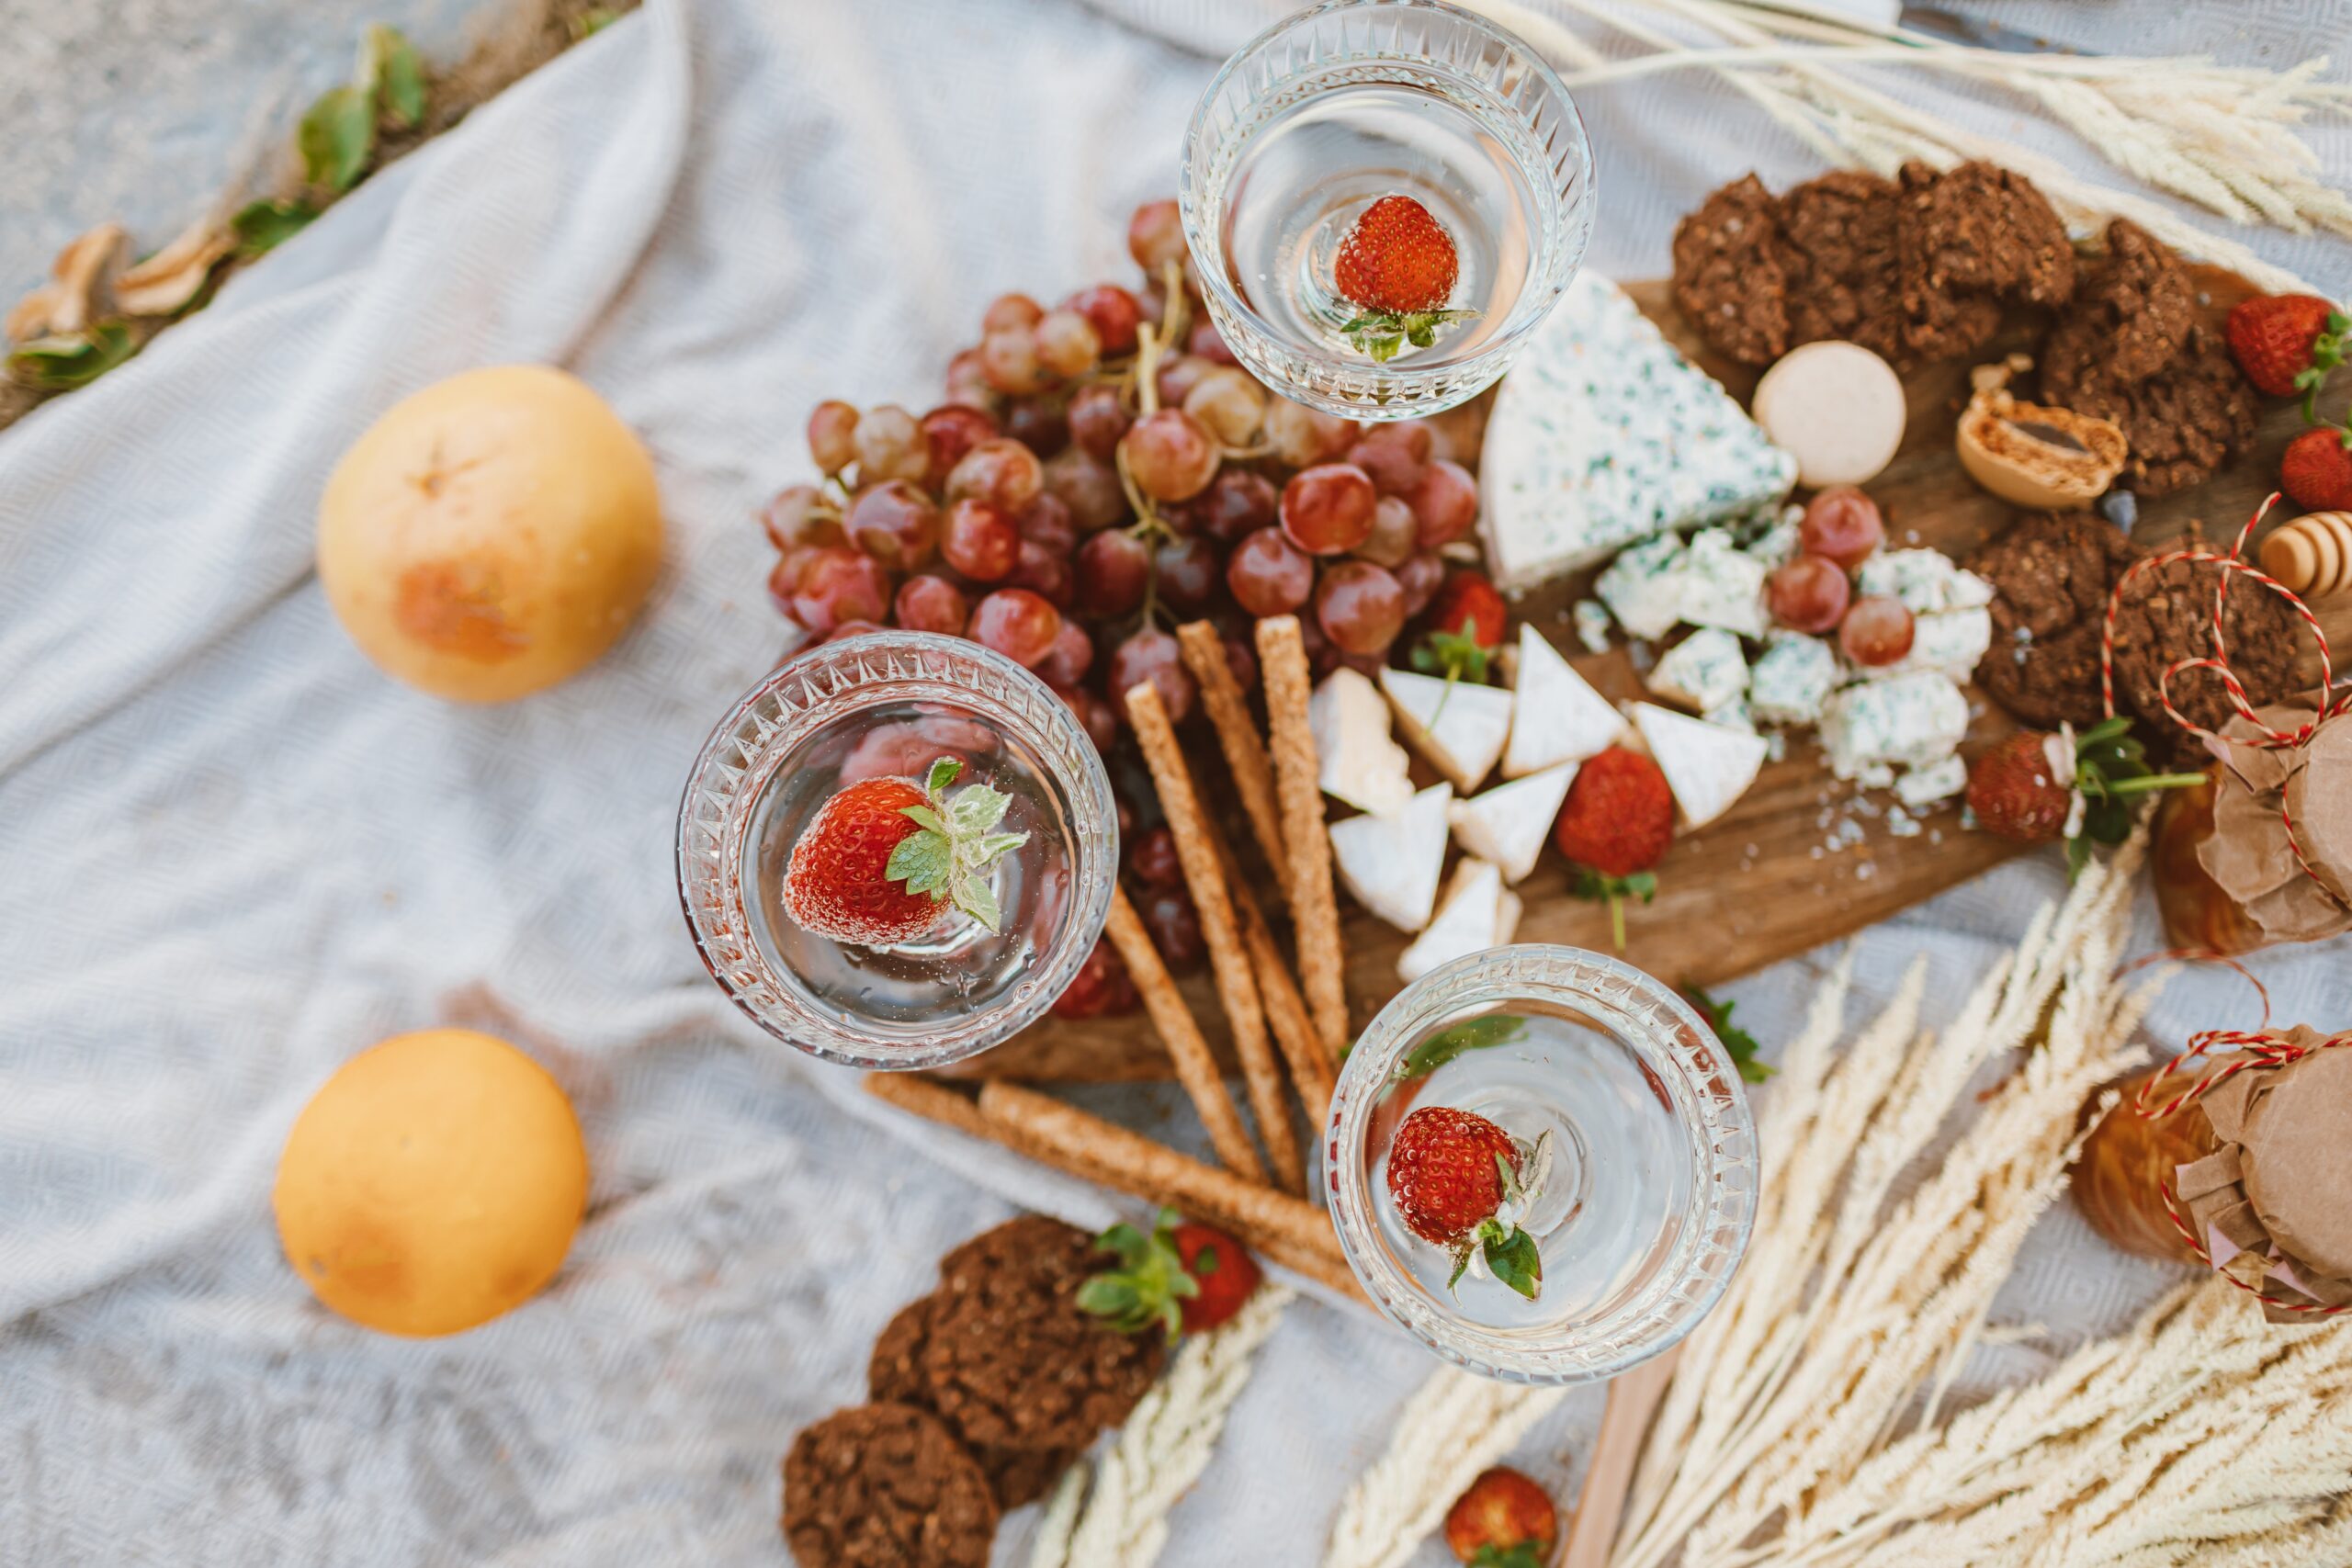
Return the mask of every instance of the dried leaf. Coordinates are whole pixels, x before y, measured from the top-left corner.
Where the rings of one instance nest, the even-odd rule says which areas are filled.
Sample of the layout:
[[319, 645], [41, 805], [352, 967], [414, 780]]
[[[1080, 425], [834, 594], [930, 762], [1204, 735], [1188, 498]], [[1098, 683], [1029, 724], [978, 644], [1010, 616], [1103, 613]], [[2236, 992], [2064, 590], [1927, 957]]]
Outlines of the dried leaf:
[[107, 321], [70, 334], [52, 334], [24, 344], [8, 356], [8, 369], [21, 383], [40, 390], [62, 390], [84, 386], [131, 357], [138, 348], [128, 329], [119, 322]]
[[231, 222], [239, 253], [249, 257], [261, 255], [295, 235], [321, 215], [308, 201], [297, 200], [261, 200], [251, 203], [235, 214]]
[[12, 343], [25, 344], [42, 338], [76, 334], [106, 312], [113, 284], [128, 251], [129, 235], [120, 224], [109, 221], [90, 230], [63, 247], [51, 264], [51, 283], [25, 296], [8, 314], [4, 327]]
[[363, 37], [359, 85], [372, 88], [381, 119], [400, 129], [411, 129], [422, 122], [426, 100], [424, 67], [416, 50], [399, 29], [375, 23]]
[[206, 218], [188, 227], [157, 253], [123, 272], [115, 283], [115, 301], [123, 313], [135, 316], [168, 316], [182, 309], [199, 294], [216, 265], [235, 248], [234, 238], [211, 218]]

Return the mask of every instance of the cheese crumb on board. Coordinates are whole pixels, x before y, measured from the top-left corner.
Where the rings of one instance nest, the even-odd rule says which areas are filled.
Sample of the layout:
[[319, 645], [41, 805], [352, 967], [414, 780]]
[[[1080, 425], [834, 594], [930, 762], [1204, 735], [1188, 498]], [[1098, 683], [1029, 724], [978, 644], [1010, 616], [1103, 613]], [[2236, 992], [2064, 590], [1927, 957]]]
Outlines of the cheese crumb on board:
[[1437, 892], [1448, 841], [1447, 807], [1453, 800], [1453, 786], [1442, 783], [1414, 795], [1392, 816], [1362, 815], [1333, 824], [1329, 830], [1335, 868], [1347, 890], [1368, 910], [1402, 931], [1418, 931], [1429, 922]]
[[1702, 626], [1669, 649], [1648, 675], [1645, 683], [1653, 693], [1683, 706], [1702, 712], [1718, 709], [1738, 701], [1750, 687], [1749, 671], [1738, 637], [1726, 630]]
[[1607, 652], [1611, 645], [1609, 634], [1612, 620], [1605, 605], [1595, 599], [1581, 599], [1572, 606], [1570, 614], [1578, 641], [1587, 651], [1596, 655]]
[[1504, 381], [1487, 429], [1482, 471], [1481, 528], [1498, 587], [1516, 592], [1650, 537], [1737, 517], [1784, 497], [1796, 480], [1797, 459], [1772, 445], [1725, 389], [1683, 358], [1621, 288], [1593, 272], [1578, 274]]
[[1903, 805], [1917, 809], [1961, 794], [1968, 784], [1967, 764], [1955, 753], [1928, 767], [1912, 769], [1895, 783], [1894, 793]]

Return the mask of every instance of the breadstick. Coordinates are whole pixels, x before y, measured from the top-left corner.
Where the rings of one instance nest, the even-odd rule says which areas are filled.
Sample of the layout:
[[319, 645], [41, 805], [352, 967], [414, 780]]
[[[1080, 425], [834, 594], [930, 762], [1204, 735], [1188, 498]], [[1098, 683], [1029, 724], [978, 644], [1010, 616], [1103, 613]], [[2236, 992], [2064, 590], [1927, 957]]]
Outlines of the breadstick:
[[1225, 1086], [1223, 1077], [1182, 995], [1122, 887], [1114, 889], [1104, 931], [1124, 959], [1156, 1030], [1169, 1052], [1178, 1077], [1199, 1113], [1219, 1158], [1236, 1176], [1262, 1185], [1266, 1172]]
[[1287, 857], [1283, 848], [1274, 782], [1269, 757], [1227, 656], [1220, 634], [1211, 623], [1197, 621], [1182, 626], [1178, 634], [1183, 658], [1200, 690], [1205, 711], [1215, 729], [1245, 815], [1265, 862], [1285, 886]]
[[1125, 695], [1128, 715], [1165, 813], [1209, 953], [1220, 999], [1227, 1017], [1259, 1132], [1280, 1185], [1296, 1194], [1305, 1192], [1304, 1163], [1254, 976], [1254, 964], [1242, 941], [1217, 852], [1159, 690], [1148, 681], [1136, 683]]
[[1237, 877], [1232, 882], [1235, 906], [1272, 1032], [1280, 1046], [1313, 1129], [1317, 1134], [1328, 1120], [1335, 1077], [1302, 997], [1262, 913], [1246, 884]]
[[1308, 720], [1310, 682], [1302, 637], [1295, 616], [1262, 618], [1256, 625], [1256, 637], [1268, 705], [1272, 756], [1282, 812], [1282, 836], [1288, 853], [1288, 880], [1301, 977], [1317, 1032], [1329, 1056], [1335, 1061], [1347, 1043], [1349, 1029], [1340, 931], [1319, 784], [1317, 749]]
[[1292, 1247], [1306, 1255], [1324, 1258], [1345, 1267], [1336, 1235], [1324, 1211], [1303, 1200], [1248, 1182], [1066, 1103], [1005, 1080], [984, 1083], [978, 1099], [981, 1114], [988, 1122], [1049, 1154], [1057, 1163], [1065, 1160], [1100, 1171], [1102, 1183], [1173, 1208], [1203, 1221]]

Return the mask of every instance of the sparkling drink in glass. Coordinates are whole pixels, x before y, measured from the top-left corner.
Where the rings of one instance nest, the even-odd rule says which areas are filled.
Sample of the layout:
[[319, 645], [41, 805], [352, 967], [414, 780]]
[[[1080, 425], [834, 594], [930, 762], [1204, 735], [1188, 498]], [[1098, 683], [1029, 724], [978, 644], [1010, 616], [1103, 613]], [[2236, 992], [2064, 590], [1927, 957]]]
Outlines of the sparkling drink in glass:
[[[923, 1068], [960, 1060], [997, 1043], [1040, 1017], [1076, 975], [1101, 932], [1112, 896], [1118, 849], [1114, 802], [1099, 755], [1071, 710], [1030, 671], [978, 643], [928, 634], [891, 630], [826, 644], [793, 657], [748, 694], [717, 727], [697, 759], [682, 803], [676, 847], [680, 893], [690, 929], [710, 972], [742, 1010], [778, 1038], [820, 1057], [864, 1067]], [[996, 929], [949, 904], [919, 933], [872, 943], [821, 936], [796, 919], [784, 897], [792, 853], [834, 795], [860, 780], [899, 779], [920, 787], [939, 763], [955, 763], [947, 801], [974, 787], [1004, 796], [1003, 816], [992, 829], [1022, 840], [979, 870]]]
[[[1206, 308], [1227, 345], [1263, 383], [1295, 400], [1356, 420], [1423, 416], [1467, 400], [1499, 378], [1569, 282], [1591, 234], [1595, 202], [1590, 151], [1578, 113], [1557, 77], [1531, 47], [1488, 21], [1442, 0], [1325, 0], [1269, 29], [1230, 59], [1202, 98], [1190, 129], [1178, 196], [1193, 268]], [[1392, 297], [1347, 267], [1368, 214], [1398, 217], [1397, 197], [1420, 209], [1402, 231], [1376, 222], [1370, 228], [1397, 234], [1398, 267], [1377, 281], [1409, 289], [1432, 277], [1442, 292]], [[1450, 253], [1451, 271], [1430, 272], [1430, 254]]]
[[[1677, 1343], [1723, 1295], [1752, 1228], [1758, 1171], [1754, 1128], [1737, 1071], [1702, 1021], [1672, 990], [1621, 961], [1576, 949], [1524, 944], [1487, 951], [1446, 964], [1408, 987], [1381, 1011], [1352, 1050], [1341, 1073], [1329, 1126], [1328, 1171], [1334, 1220], [1352, 1270], [1384, 1312], [1444, 1358], [1476, 1372], [1517, 1382], [1566, 1383], [1611, 1377]], [[1401, 1205], [1392, 1166], [1419, 1156], [1412, 1122], [1459, 1114], [1500, 1132], [1506, 1201], [1493, 1226], [1450, 1247], [1416, 1230], [1428, 1221], [1408, 1181]]]

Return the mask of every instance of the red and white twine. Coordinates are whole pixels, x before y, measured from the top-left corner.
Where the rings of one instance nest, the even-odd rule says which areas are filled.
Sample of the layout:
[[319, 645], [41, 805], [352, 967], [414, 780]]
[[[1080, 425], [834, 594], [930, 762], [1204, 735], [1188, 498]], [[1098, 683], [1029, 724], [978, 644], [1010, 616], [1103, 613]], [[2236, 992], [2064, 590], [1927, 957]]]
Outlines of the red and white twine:
[[[2352, 686], [2336, 697], [2330, 645], [2317, 617], [2295, 592], [2243, 558], [2248, 538], [2281, 497], [2275, 491], [2256, 509], [2225, 555], [2200, 547], [2177, 549], [2137, 559], [2121, 574], [2110, 593], [2102, 626], [2100, 665], [2103, 712], [2109, 718], [2116, 715], [2114, 668], [2116, 621], [2129, 585], [2138, 574], [2183, 561], [2213, 565], [2219, 569], [2211, 618], [2212, 651], [2209, 655], [2178, 659], [2158, 676], [2158, 696], [2165, 714], [2188, 732], [2212, 742], [2266, 750], [2296, 749], [2307, 744], [2323, 723], [2352, 709]], [[2233, 576], [2243, 575], [2281, 597], [2308, 628], [2318, 649], [2320, 666], [2316, 708], [2310, 719], [2289, 731], [2274, 728], [2257, 716], [2228, 661], [2222, 623], [2225, 596]], [[2169, 681], [2187, 671], [2207, 669], [2216, 673], [2234, 711], [2263, 737], [2250, 741], [2224, 737], [2190, 720], [2176, 707], [2169, 694]], [[2290, 852], [2301, 868], [2332, 900], [2345, 901], [2320, 875], [2303, 852], [2291, 814], [2282, 800], [2280, 814]]]

